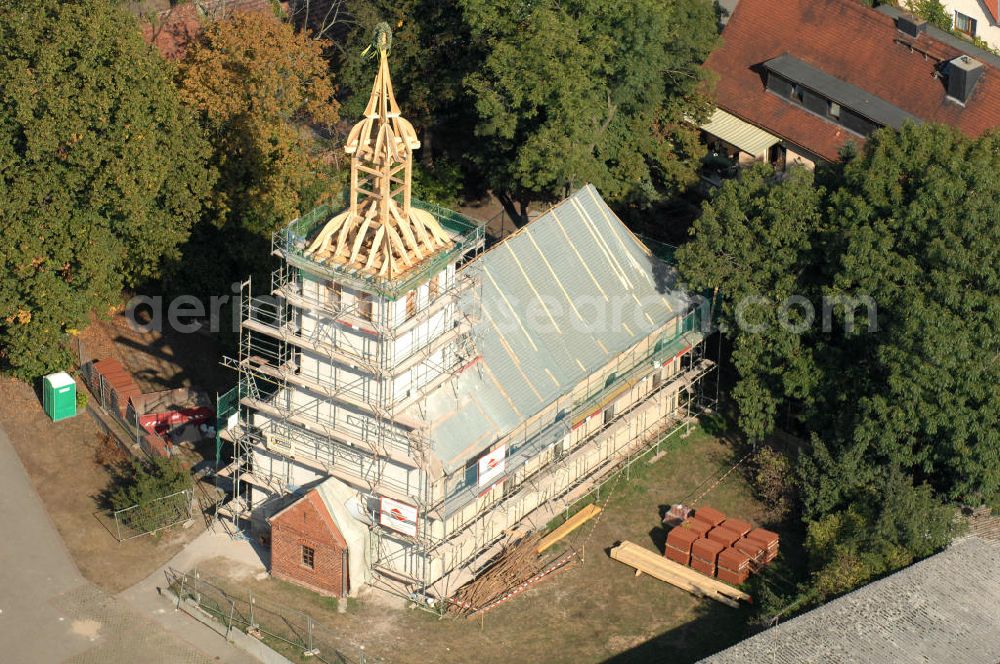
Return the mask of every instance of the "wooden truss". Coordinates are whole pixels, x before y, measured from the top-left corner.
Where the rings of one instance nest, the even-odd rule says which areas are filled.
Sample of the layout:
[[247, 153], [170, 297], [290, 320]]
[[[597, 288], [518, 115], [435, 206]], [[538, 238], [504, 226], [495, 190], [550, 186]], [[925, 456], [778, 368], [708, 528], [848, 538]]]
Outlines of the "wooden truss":
[[353, 126], [344, 149], [351, 157], [350, 204], [348, 209], [330, 219], [308, 246], [307, 254], [315, 260], [343, 265], [352, 269], [389, 279], [394, 279], [451, 243], [448, 235], [429, 212], [411, 207], [412, 153], [420, 144], [412, 125], [402, 117], [394, 96], [387, 61], [387, 48], [379, 48], [379, 67], [363, 120]]

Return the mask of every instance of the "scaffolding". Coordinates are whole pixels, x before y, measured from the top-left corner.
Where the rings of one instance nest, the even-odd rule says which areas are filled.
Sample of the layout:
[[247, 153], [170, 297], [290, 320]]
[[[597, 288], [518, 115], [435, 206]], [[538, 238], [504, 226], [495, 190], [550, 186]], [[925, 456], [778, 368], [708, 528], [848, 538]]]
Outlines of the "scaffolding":
[[[269, 295], [254, 297], [250, 280], [240, 286], [241, 328], [237, 358], [224, 358], [223, 363], [239, 372], [239, 385], [220, 399], [220, 422], [236, 414], [237, 422], [222, 435], [234, 443], [234, 460], [218, 474], [232, 479], [232, 499], [223, 514], [236, 521], [251, 519], [255, 507], [250, 500], [252, 487], [279, 498], [295, 488], [287, 463], [285, 475], [274, 473], [274, 464], [255, 463], [255, 453], [265, 449], [369, 492], [414, 504], [426, 519], [430, 500], [429, 451], [424, 422], [402, 414], [436, 388], [475, 361], [481, 294], [476, 259], [484, 245], [484, 228], [455, 213], [413, 199], [412, 204], [435, 215], [452, 236], [452, 245], [441, 255], [432, 257], [398, 280], [374, 279], [343, 266], [311, 260], [299, 249], [330, 213], [322, 207], [274, 235], [275, 254], [284, 261], [272, 274]], [[399, 321], [397, 301], [433, 278], [436, 287]], [[346, 370], [329, 375], [312, 375], [303, 369], [302, 353], [312, 353]], [[400, 394], [395, 388], [395, 378], [417, 367], [430, 379]], [[372, 299], [328, 297], [334, 283], [370, 295]], [[400, 350], [399, 340], [421, 326], [425, 341]], [[384, 472], [390, 462], [407, 468], [405, 483]], [[348, 414], [332, 426], [331, 407]], [[254, 425], [258, 412], [268, 418], [264, 427]], [[304, 325], [303, 316], [311, 316], [313, 325]]]
[[[549, 424], [525, 425], [507, 438], [511, 449], [504, 475], [495, 481], [504, 485], [503, 495], [443, 537], [423, 536], [412, 543], [425, 556], [436, 554], [446, 557], [445, 548], [459, 546], [462, 540], [472, 537], [477, 538], [476, 549], [438, 578], [409, 581], [410, 594], [446, 598], [488, 565], [509, 538], [523, 532], [506, 530], [488, 538], [482, 537], [487, 522], [524, 498], [525, 492], [542, 492], [545, 481], [563, 472], [605, 438], [613, 427], [635, 425], [635, 431], [629, 440], [595, 466], [589, 468], [517, 519], [526, 521], [530, 530], [544, 526], [548, 520], [606, 483], [640, 456], [682, 431], [689, 431], [701, 414], [715, 408], [718, 393], [706, 385], [706, 379], [713, 375], [717, 381], [717, 361], [710, 359], [706, 339], [711, 331], [711, 302], [703, 300], [681, 319], [676, 332], [660, 337], [650, 353], [638, 355], [627, 353], [619, 357], [617, 377], [576, 402], [569, 415]], [[526, 464], [547, 449], [556, 449], [566, 439], [579, 417], [584, 416], [610, 395], [620, 394], [623, 385], [633, 385], [647, 378], [667, 358], [679, 360], [679, 370], [580, 440], [529, 471]], [[445, 520], [480, 497], [480, 493], [469, 486], [433, 502], [429, 508], [435, 518]], [[676, 404], [668, 417], [634, 420], [635, 413], [663, 393], [676, 393]], [[386, 568], [393, 559], [385, 557], [380, 561]], [[378, 533], [373, 533], [373, 542], [377, 541]], [[539, 514], [546, 518], [536, 521]]]
[[[231, 499], [221, 514], [252, 526], [297, 490], [302, 478], [334, 477], [355, 488], [367, 501], [374, 580], [409, 597], [447, 597], [487, 564], [524, 518], [536, 528], [532, 514], [561, 509], [667, 434], [687, 425], [707, 403], [701, 382], [716, 365], [704, 356], [704, 340], [710, 330], [710, 302], [696, 302], [581, 384], [573, 387], [501, 438], [508, 451], [502, 477], [484, 489], [458, 483], [460, 470], [447, 473], [431, 448], [426, 397], [471, 367], [483, 373], [478, 335], [489, 326], [481, 325], [480, 255], [485, 246], [485, 227], [451, 211], [410, 197], [412, 152], [420, 143], [392, 100], [384, 38], [379, 45], [380, 68], [364, 119], [352, 130], [346, 151], [352, 155], [349, 205], [344, 211], [321, 205], [272, 235], [272, 251], [282, 262], [272, 274], [267, 294], [254, 296], [250, 280], [240, 288], [240, 336], [237, 356], [223, 361], [238, 372], [238, 386], [218, 400], [219, 427], [234, 446], [234, 461], [217, 473], [232, 482]], [[415, 536], [381, 526], [376, 501], [393, 499], [417, 509]], [[665, 380], [647, 382], [669, 358], [676, 371]], [[474, 515], [448, 522], [475, 502], [482, 505]], [[620, 409], [606, 407], [628, 392], [635, 398]], [[506, 512], [525, 508], [531, 490], [539, 500], [525, 513]], [[589, 423], [602, 409], [606, 411], [601, 427]], [[493, 532], [500, 521], [509, 524], [503, 532]], [[589, 466], [595, 449], [603, 456]]]
[[[415, 504], [421, 521], [416, 538], [383, 528], [373, 507], [370, 511], [373, 570], [381, 582], [408, 596], [445, 596], [487, 563], [509, 533], [483, 539], [481, 527], [497, 511], [516, 501], [522, 491], [539, 490], [541, 482], [569, 465], [577, 452], [603, 437], [611, 427], [630, 418], [634, 410], [665, 390], [678, 392], [674, 415], [639, 428], [627, 445], [544, 501], [551, 511], [562, 502], [576, 500], [580, 490], [598, 487], [614, 474], [616, 468], [682, 428], [689, 428], [698, 414], [716, 402], [705, 390], [703, 378], [715, 370], [715, 363], [706, 356], [705, 338], [711, 330], [711, 301], [700, 300], [645, 352], [622, 353], [610, 371], [613, 380], [595, 381], [581, 396], [563, 395], [565, 415], [554, 422], [525, 424], [507, 437], [510, 450], [504, 477], [504, 496], [458, 528], [438, 537], [429, 526], [429, 519], [447, 519], [479, 497], [473, 486], [434, 497], [428, 465], [428, 442], [421, 423], [402, 415], [402, 409], [416, 402], [412, 394], [398, 400], [385, 386], [394, 373], [392, 354], [372, 349], [341, 350], [344, 344], [335, 343], [336, 357], [364, 367], [382, 388], [364, 391], [354, 382], [326, 381], [298, 374], [293, 347], [324, 348], [296, 333], [293, 316], [279, 314], [281, 308], [313, 308], [329, 316], [329, 325], [338, 325], [357, 311], [350, 304], [333, 305], [304, 293], [301, 285], [307, 277], [290, 278], [287, 264], [275, 271], [271, 289], [281, 306], [262, 316], [246, 282], [242, 299], [244, 318], [239, 357], [225, 362], [240, 372], [238, 426], [228, 434], [234, 439], [236, 456], [228, 471], [233, 479], [233, 517], [249, 518], [252, 507], [245, 492], [250, 485], [280, 497], [293, 489], [292, 477], [272, 475], [272, 467], [254, 464], [254, 450], [267, 449], [358, 487], [363, 481], [366, 492]], [[526, 472], [526, 463], [566, 438], [574, 426], [672, 358], [680, 358], [680, 370], [571, 448]], [[407, 322], [440, 309], [440, 302], [450, 300], [467, 312], [469, 350], [454, 353], [444, 380], [465, 368], [475, 357], [474, 323], [478, 309], [478, 277], [474, 261], [455, 273], [455, 279]], [[477, 537], [477, 548], [460, 573], [448, 569], [442, 578], [429, 578], [430, 558], [470, 537]], [[370, 419], [330, 426], [317, 404], [338, 400], [370, 414]], [[425, 568], [418, 578], [408, 578], [393, 567], [400, 556], [419, 555]], [[402, 463], [415, 470], [416, 481], [399, 483], [383, 472], [388, 462]], [[381, 324], [388, 316], [378, 315], [370, 322], [380, 338], [395, 339], [400, 329]], [[267, 432], [250, 426], [252, 411], [265, 413], [270, 419]], [[305, 402], [292, 402], [291, 393], [306, 390], [316, 396]], [[386, 538], [407, 544], [395, 554], [386, 551]], [[432, 381], [417, 398], [423, 398], [442, 381]]]

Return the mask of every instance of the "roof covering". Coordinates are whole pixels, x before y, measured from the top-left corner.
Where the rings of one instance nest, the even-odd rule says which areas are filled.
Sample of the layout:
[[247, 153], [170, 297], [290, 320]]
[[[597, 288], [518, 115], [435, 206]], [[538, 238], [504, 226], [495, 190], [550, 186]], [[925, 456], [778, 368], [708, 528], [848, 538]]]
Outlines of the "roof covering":
[[[925, 23], [923, 28], [929, 36], [936, 40], [952, 46], [958, 50], [994, 67], [1000, 68], [1000, 57], [995, 53], [976, 46], [966, 39], [950, 32], [945, 31], [930, 23]], [[879, 12], [888, 16], [895, 20], [901, 16], [912, 17], [912, 15], [894, 6], [883, 4], [874, 9]], [[995, 4], [999, 0], [989, 0]]]
[[[849, 140], [860, 143], [864, 140], [840, 126], [766, 91], [762, 75], [762, 64], [786, 53], [822, 72], [882, 100], [922, 120], [952, 125], [972, 137], [1000, 125], [1000, 69], [974, 49], [943, 38], [932, 28], [914, 39], [896, 30], [894, 18], [852, 0], [740, 0], [723, 33], [723, 44], [708, 57], [707, 67], [719, 75], [715, 90], [719, 108], [828, 160], [837, 161], [839, 148]], [[951, 60], [967, 51], [988, 67], [965, 107], [948, 99], [944, 82], [935, 76], [940, 63]]]
[[702, 129], [719, 138], [735, 146], [744, 152], [756, 156], [763, 153], [775, 144], [780, 142], [780, 138], [776, 137], [760, 128], [748, 123], [721, 109], [716, 109], [710, 119], [701, 126]]
[[845, 107], [857, 112], [882, 125], [898, 128], [907, 120], [918, 121], [916, 117], [855, 86], [834, 77], [789, 54], [784, 54], [764, 63], [765, 68], [778, 74], [795, 83], [800, 84]]
[[803, 664], [948, 662], [952, 664], [996, 664], [1000, 659], [1000, 631], [996, 622], [1000, 613], [1000, 544], [969, 536], [944, 551], [746, 640], [703, 661], [712, 664], [763, 662], [778, 664]]
[[316, 486], [314, 490], [321, 499], [329, 514], [348, 546], [349, 594], [353, 596], [364, 584], [370, 582], [370, 540], [368, 527], [358, 518], [364, 512], [357, 492], [335, 477], [329, 477]]
[[473, 264], [481, 273], [481, 320], [477, 328], [477, 344], [482, 360], [456, 377], [454, 385], [445, 384], [428, 396], [426, 408], [435, 453], [449, 472], [527, 420], [623, 352], [684, 311], [689, 299], [674, 288], [675, 273], [652, 255], [607, 206], [594, 187], [589, 184], [481, 256]]
[[45, 376], [45, 380], [47, 380], [50, 386], [54, 388], [64, 387], [75, 383], [74, 379], [66, 372], [57, 372]]

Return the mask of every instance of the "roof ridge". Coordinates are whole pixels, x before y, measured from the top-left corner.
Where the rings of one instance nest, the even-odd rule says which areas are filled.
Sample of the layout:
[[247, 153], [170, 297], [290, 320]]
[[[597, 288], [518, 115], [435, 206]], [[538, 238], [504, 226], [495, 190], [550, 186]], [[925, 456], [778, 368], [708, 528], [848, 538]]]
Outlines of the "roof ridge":
[[588, 182], [565, 198], [558, 202], [550, 204], [544, 211], [533, 218], [529, 218], [528, 222], [514, 231], [497, 241], [495, 244], [484, 251], [476, 258], [477, 261], [486, 255], [501, 247], [503, 245], [521, 235], [534, 224], [549, 214], [554, 210], [565, 205], [588, 188], [593, 188], [592, 184]]

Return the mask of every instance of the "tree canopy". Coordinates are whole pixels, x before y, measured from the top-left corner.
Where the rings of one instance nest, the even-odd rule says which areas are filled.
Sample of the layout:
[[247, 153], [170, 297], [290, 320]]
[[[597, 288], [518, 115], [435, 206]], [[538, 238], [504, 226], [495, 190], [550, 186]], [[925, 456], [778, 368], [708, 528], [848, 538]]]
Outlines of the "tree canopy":
[[941, 503], [928, 485], [913, 486], [909, 477], [894, 471], [882, 485], [861, 490], [845, 509], [833, 512], [809, 523], [805, 546], [810, 555], [811, 592], [819, 600], [848, 591], [879, 576], [910, 564], [915, 560], [932, 554], [946, 545], [958, 531], [953, 509]]
[[[907, 124], [899, 130], [883, 129], [873, 135], [861, 151], [815, 176], [794, 168], [781, 178], [763, 164], [724, 185], [692, 228], [693, 240], [677, 252], [681, 272], [695, 288], [717, 287], [722, 295], [721, 321], [731, 339], [738, 380], [733, 391], [742, 431], [758, 442], [779, 424], [807, 441], [794, 462], [816, 592], [825, 597], [928, 554], [949, 540], [955, 510], [941, 503], [1000, 504], [1000, 343], [996, 333], [1000, 320], [1000, 138], [996, 132], [974, 140], [944, 126]], [[808, 324], [788, 311], [809, 309], [815, 317]]]
[[0, 350], [3, 368], [27, 379], [64, 366], [68, 359], [63, 336], [66, 330], [79, 326], [91, 310], [112, 305], [122, 288], [158, 276], [162, 259], [173, 257], [200, 211], [215, 177], [206, 165], [209, 149], [191, 113], [183, 107], [171, 82], [172, 70], [143, 42], [134, 20], [113, 3], [96, 0], [12, 0], [0, 8], [0, 188], [0, 223], [5, 231], [0, 251]]
[[510, 212], [523, 222], [529, 202], [555, 199], [585, 182], [593, 182], [609, 200], [652, 200], [658, 192], [691, 181], [700, 151], [697, 133], [684, 122], [686, 116], [698, 116], [705, 110], [699, 92], [704, 76], [700, 66], [716, 42], [716, 22], [712, 4], [698, 0], [677, 0], [667, 3], [642, 0], [617, 5], [588, 0], [540, 2], [460, 0], [474, 42], [482, 44], [483, 61], [465, 77], [465, 83], [474, 100], [477, 142], [468, 156]]
[[338, 155], [325, 145], [339, 117], [329, 67], [323, 56], [323, 45], [267, 12], [237, 13], [228, 19], [210, 24], [188, 50], [180, 66], [178, 84], [182, 100], [196, 111], [213, 147], [212, 164], [220, 174], [205, 221], [198, 226], [183, 262], [183, 284], [197, 292], [225, 292], [226, 284], [266, 265], [271, 233], [313, 205], [321, 195], [332, 195], [336, 179], [329, 177]]
[[[857, 488], [882, 481], [896, 467], [949, 499], [992, 502], [1000, 498], [1000, 388], [1000, 344], [994, 332], [1000, 322], [1000, 184], [994, 176], [1000, 166], [1000, 137], [994, 133], [973, 141], [946, 126], [908, 125], [898, 131], [884, 130], [871, 137], [861, 154], [827, 174], [825, 187], [812, 188], [809, 175], [794, 172], [778, 183], [763, 165], [726, 184], [693, 227], [694, 240], [678, 252], [681, 270], [695, 287], [718, 286], [724, 299], [723, 319], [733, 340], [733, 359], [740, 376], [735, 392], [742, 428], [758, 440], [774, 427], [776, 414], [782, 407], [796, 413], [790, 427], [813, 440], [799, 470], [809, 476], [802, 489], [808, 510], [819, 515], [834, 508]], [[800, 332], [775, 324], [791, 294], [810, 302], [816, 320]], [[755, 295], [770, 303], [746, 308], [765, 321], [762, 331], [735, 321], [735, 309]], [[877, 310], [877, 330], [869, 330], [867, 311], [867, 301]], [[830, 330], [821, 329], [825, 295]], [[847, 324], [851, 312], [858, 314], [853, 327]], [[830, 306], [839, 298], [851, 306]]]

